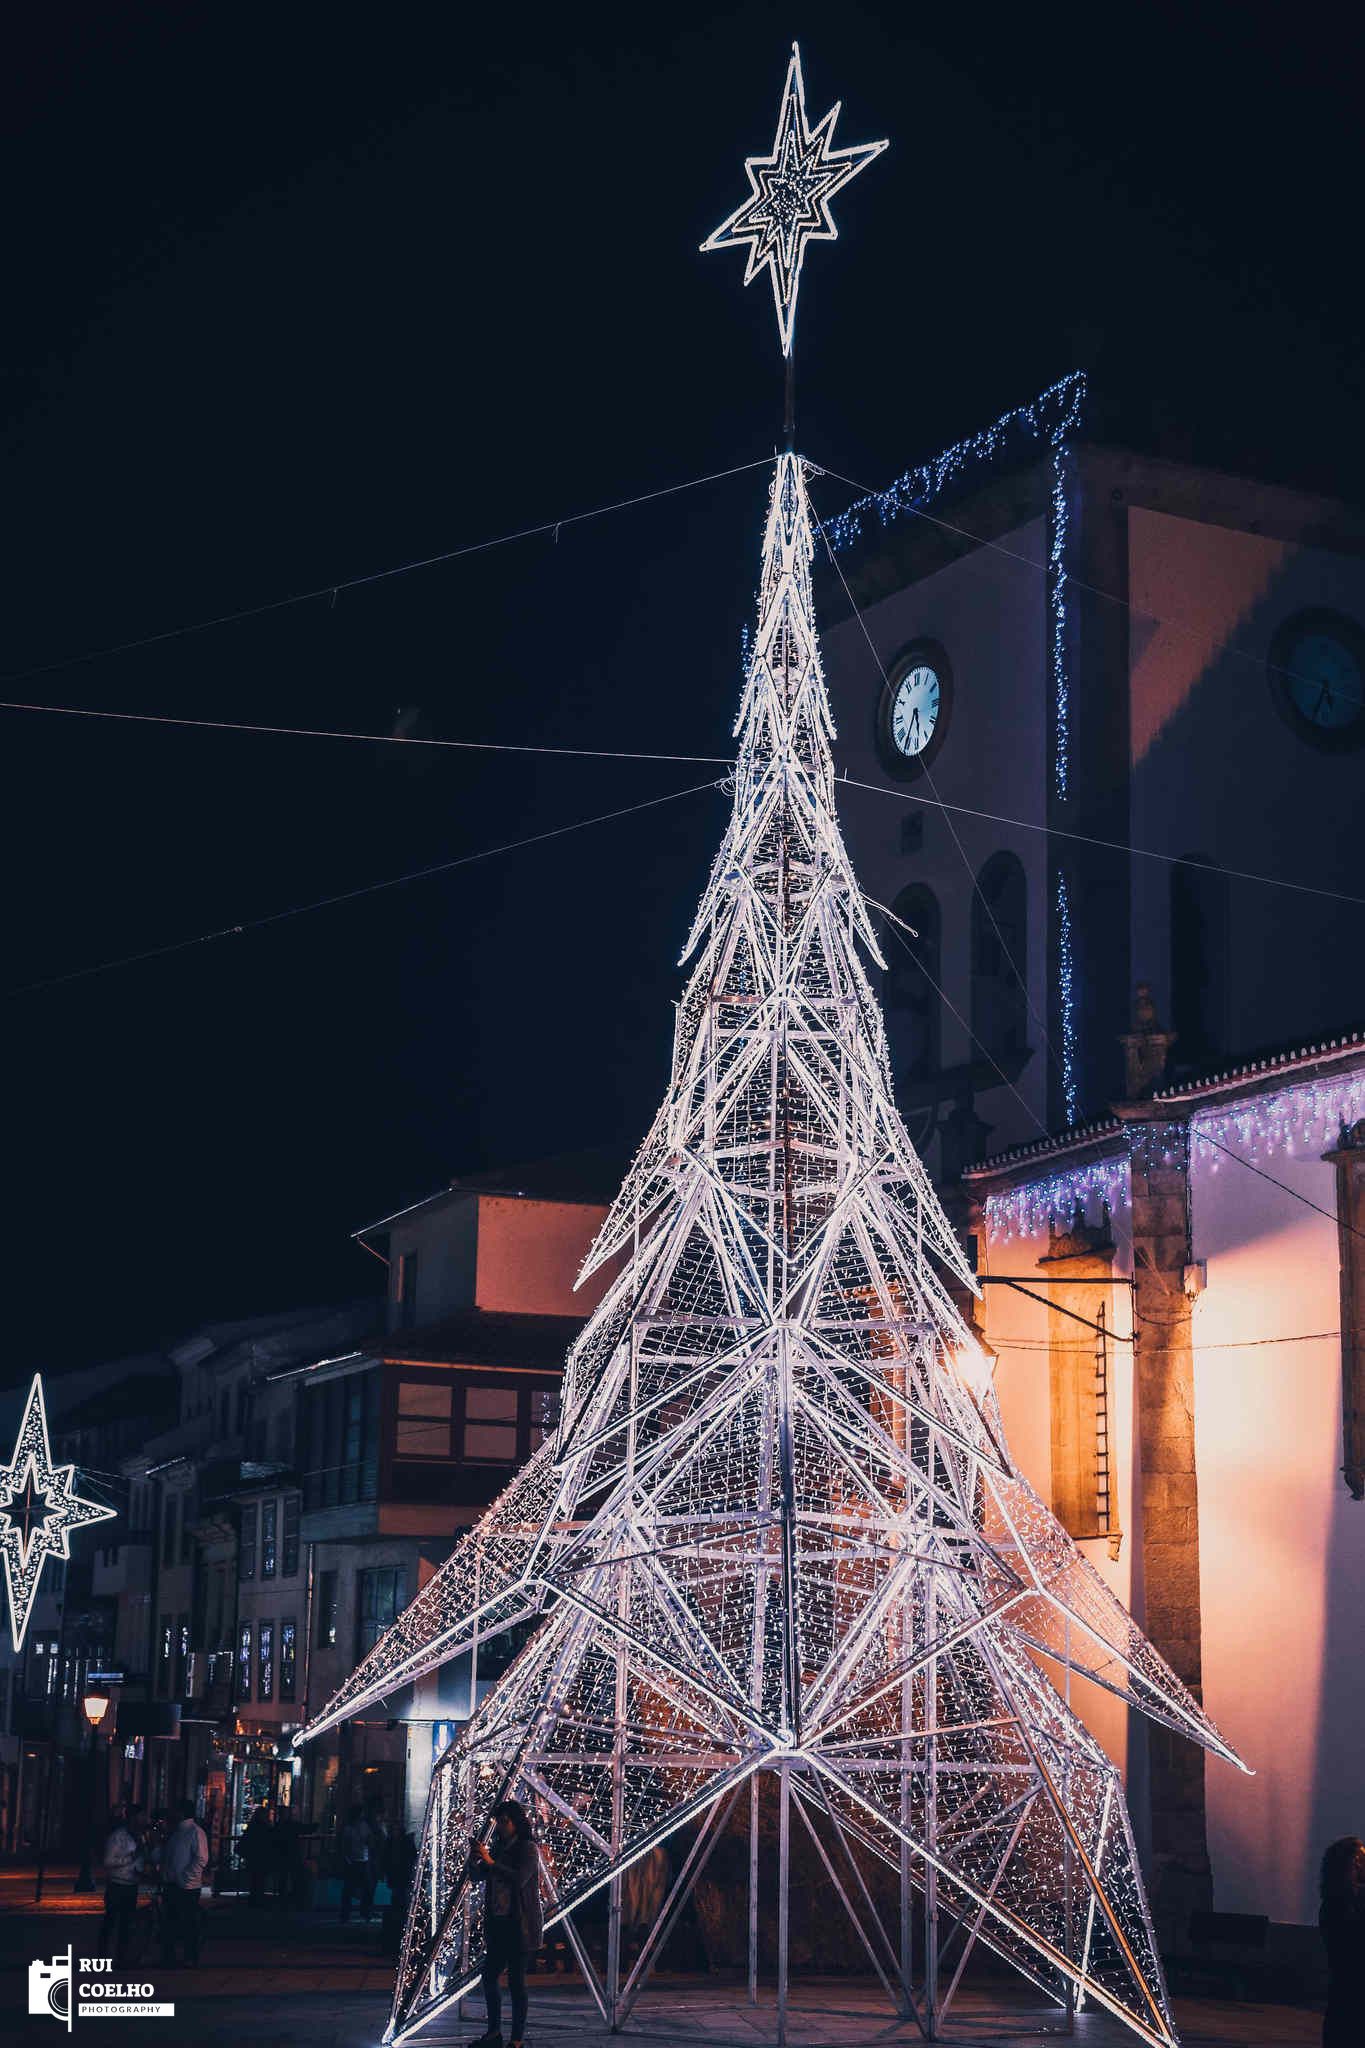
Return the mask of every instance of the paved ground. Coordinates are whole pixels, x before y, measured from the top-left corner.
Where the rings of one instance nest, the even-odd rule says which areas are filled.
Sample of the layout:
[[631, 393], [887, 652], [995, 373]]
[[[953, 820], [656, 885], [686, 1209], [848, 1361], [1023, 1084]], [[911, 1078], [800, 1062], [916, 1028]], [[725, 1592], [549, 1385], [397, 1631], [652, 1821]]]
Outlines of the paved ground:
[[[196, 1971], [144, 1965], [159, 1998], [176, 2003], [174, 2020], [125, 2020], [115, 2038], [125, 2048], [292, 2048], [377, 2048], [387, 2018], [392, 1966], [380, 1955], [377, 1926], [340, 1928], [333, 1913], [250, 1912], [240, 1900], [223, 1900], [207, 1909], [203, 1960]], [[70, 1870], [58, 1873], [40, 1908], [33, 1905], [33, 1873], [0, 1872], [0, 2038], [57, 2044], [61, 2034], [52, 2020], [26, 2017], [27, 1961], [71, 1946], [88, 1952], [102, 1901], [72, 1892]], [[627, 2033], [645, 2048], [757, 2048], [772, 2037], [773, 2012], [770, 1992], [756, 2010], [747, 2006], [743, 1986], [718, 1979], [658, 1978], [633, 2013]], [[870, 1985], [847, 1979], [800, 1980], [794, 1987], [791, 2048], [899, 2048], [919, 2039], [913, 2024], [895, 2021]], [[1206, 2000], [1176, 2001], [1185, 2048], [1309, 2048], [1321, 2039], [1321, 2019], [1307, 2010]], [[964, 2048], [1031, 2048], [1066, 2037], [1059, 2013], [1000, 1985], [968, 1988], [944, 2025], [943, 2039]], [[533, 1979], [530, 2048], [607, 2048], [614, 2042], [576, 1978]], [[1082, 2014], [1075, 2025], [1076, 2048], [1119, 2048], [1135, 2037], [1102, 2015]], [[432, 2026], [424, 2037], [434, 2048], [457, 2048], [483, 2031], [479, 2002], [472, 2000], [464, 2024], [452, 2015]]]

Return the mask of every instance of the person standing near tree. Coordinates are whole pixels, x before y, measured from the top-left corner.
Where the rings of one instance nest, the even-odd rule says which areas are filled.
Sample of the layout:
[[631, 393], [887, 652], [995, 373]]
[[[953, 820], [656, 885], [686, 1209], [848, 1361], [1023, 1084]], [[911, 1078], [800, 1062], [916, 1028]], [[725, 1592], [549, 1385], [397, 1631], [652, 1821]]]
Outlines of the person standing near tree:
[[1332, 1843], [1324, 1854], [1321, 1869], [1319, 1924], [1328, 1954], [1328, 1995], [1323, 2032], [1323, 2048], [1358, 2048], [1365, 2039], [1365, 1842], [1353, 1835]]
[[543, 1939], [539, 1857], [526, 1810], [517, 1800], [503, 1800], [493, 1810], [495, 1838], [493, 1847], [480, 1840], [471, 1845], [485, 1884], [484, 1928], [485, 1956], [482, 1979], [488, 2022], [487, 2032], [470, 2048], [502, 2048], [500, 1978], [505, 1970], [511, 2001], [511, 2034], [509, 2048], [523, 2048], [528, 2004], [526, 1982], [527, 1963], [540, 1947]]
[[117, 1967], [122, 1967], [128, 1956], [137, 1906], [138, 1882], [142, 1859], [137, 1825], [141, 1809], [130, 1803], [112, 1828], [104, 1845], [102, 1859], [105, 1878], [105, 1911], [101, 1934], [102, 1946]]
[[177, 1946], [183, 1945], [186, 1963], [196, 1965], [199, 1958], [200, 1918], [200, 1894], [208, 1862], [208, 1841], [196, 1818], [195, 1802], [188, 1799], [181, 1801], [179, 1821], [166, 1840], [160, 1867], [163, 1909], [163, 1963], [174, 1966]]
[[268, 1806], [263, 1802], [251, 1816], [241, 1837], [240, 1855], [248, 1876], [248, 1901], [250, 1908], [264, 1907], [267, 1880], [274, 1858], [274, 1847]]

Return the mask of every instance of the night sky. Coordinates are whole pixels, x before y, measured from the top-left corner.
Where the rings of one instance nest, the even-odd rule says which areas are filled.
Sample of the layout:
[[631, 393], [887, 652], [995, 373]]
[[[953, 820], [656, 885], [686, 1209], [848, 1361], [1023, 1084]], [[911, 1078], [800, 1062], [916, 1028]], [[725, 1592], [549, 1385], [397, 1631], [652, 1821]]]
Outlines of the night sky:
[[[31, 9], [11, 23], [4, 82], [4, 691], [35, 703], [373, 732], [437, 736], [714, 755], [727, 747], [766, 488], [761, 470], [527, 542], [117, 655], [85, 653], [335, 583], [766, 456], [780, 424], [778, 360], [767, 280], [741, 291], [742, 259], [696, 248], [743, 194], [742, 156], [769, 148], [789, 40], [801, 38], [812, 117], [841, 97], [840, 141], [893, 141], [838, 205], [841, 242], [809, 253], [799, 323], [801, 447], [819, 463], [878, 484], [1080, 364], [1090, 370], [1115, 436], [1355, 497], [1365, 411], [1359, 364], [1360, 56], [1335, 8], [693, 8], [689, 10], [187, 7], [181, 4]], [[677, 953], [723, 817], [713, 793], [157, 959], [31, 987], [698, 783], [706, 766], [481, 755], [2, 712], [5, 858], [7, 1378], [168, 1343], [199, 1322], [363, 1293], [379, 1275], [348, 1233], [463, 1170], [639, 1137], [665, 1083]]]

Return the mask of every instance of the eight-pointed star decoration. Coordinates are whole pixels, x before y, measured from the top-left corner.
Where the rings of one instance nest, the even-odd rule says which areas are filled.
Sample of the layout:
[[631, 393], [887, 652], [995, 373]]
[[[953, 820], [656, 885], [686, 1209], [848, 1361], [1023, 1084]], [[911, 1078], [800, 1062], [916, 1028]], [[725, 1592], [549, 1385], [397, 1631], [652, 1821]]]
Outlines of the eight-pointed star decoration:
[[0, 1552], [3, 1556], [11, 1636], [16, 1652], [22, 1645], [36, 1598], [42, 1568], [48, 1557], [69, 1558], [68, 1533], [78, 1526], [115, 1517], [116, 1510], [82, 1498], [73, 1492], [75, 1465], [53, 1466], [41, 1378], [35, 1374], [29, 1392], [10, 1465], [0, 1467]]
[[798, 289], [807, 241], [838, 239], [829, 207], [831, 198], [888, 145], [885, 140], [837, 149], [830, 146], [841, 103], [836, 103], [813, 130], [807, 119], [799, 47], [793, 43], [771, 154], [745, 159], [752, 195], [700, 245], [703, 251], [749, 244], [745, 285], [766, 265], [770, 270], [783, 354], [791, 356]]

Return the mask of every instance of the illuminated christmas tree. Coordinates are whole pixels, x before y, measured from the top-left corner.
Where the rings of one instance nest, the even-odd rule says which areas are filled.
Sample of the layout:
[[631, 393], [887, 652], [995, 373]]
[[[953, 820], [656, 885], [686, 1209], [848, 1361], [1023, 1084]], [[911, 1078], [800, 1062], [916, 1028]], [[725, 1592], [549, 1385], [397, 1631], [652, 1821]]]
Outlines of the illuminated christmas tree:
[[[482, 1954], [482, 1888], [468, 1880], [469, 1841], [500, 1797], [517, 1796], [536, 1814], [550, 1922], [563, 1922], [605, 2018], [623, 2020], [717, 1839], [747, 1802], [751, 1834], [751, 1955], [756, 1957], [759, 1779], [772, 1779], [777, 1812], [778, 2024], [786, 2024], [791, 1829], [810, 1837], [861, 1946], [897, 2003], [933, 2031], [978, 1940], [1058, 1998], [1094, 1999], [1154, 2044], [1175, 2040], [1118, 1771], [1057, 1690], [1054, 1677], [1081, 1672], [1163, 1725], [1231, 1758], [1227, 1745], [1010, 1461], [985, 1359], [949, 1290], [973, 1279], [894, 1105], [882, 1019], [863, 962], [880, 954], [835, 818], [830, 719], [812, 609], [813, 521], [800, 456], [776, 459], [753, 637], [738, 721], [732, 812], [691, 933], [668, 1092], [583, 1270], [618, 1264], [609, 1288], [566, 1362], [561, 1424], [307, 1731], [313, 1736], [495, 1634], [530, 1627], [513, 1664], [435, 1768], [388, 2038], [402, 2040], [476, 1983]], [[750, 273], [771, 261], [788, 357], [803, 238], [832, 232], [824, 200], [876, 150], [832, 152], [833, 114], [810, 130], [794, 56], [772, 158], [749, 160], [754, 197], [711, 242], [751, 241]], [[620, 1875], [633, 1861], [682, 1833], [674, 1886], [629, 1974], [620, 1957]], [[609, 1893], [606, 1968], [587, 1955], [571, 1914], [599, 1889]], [[878, 1904], [889, 1886], [901, 1903], [888, 1929]]]

